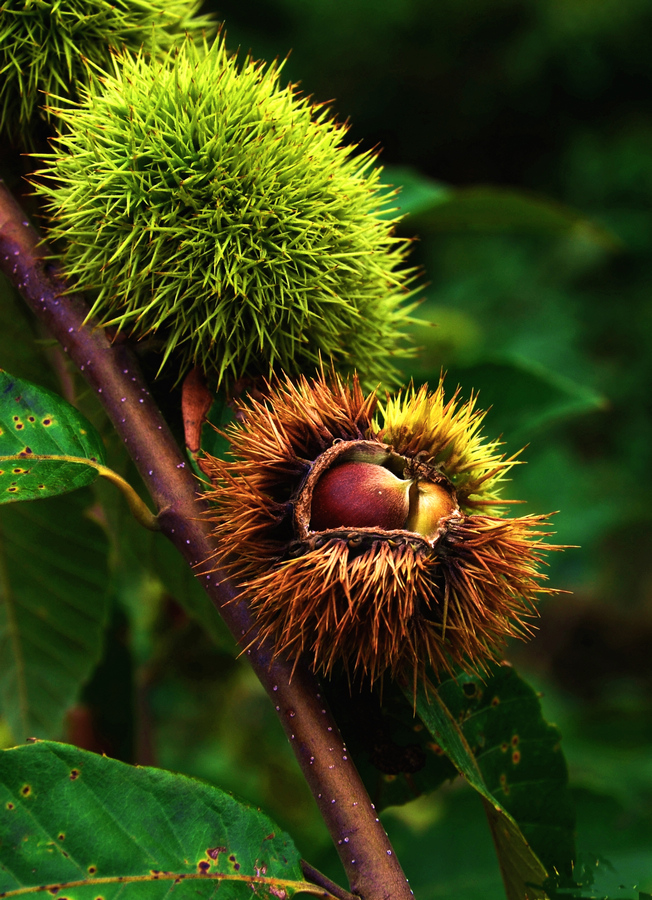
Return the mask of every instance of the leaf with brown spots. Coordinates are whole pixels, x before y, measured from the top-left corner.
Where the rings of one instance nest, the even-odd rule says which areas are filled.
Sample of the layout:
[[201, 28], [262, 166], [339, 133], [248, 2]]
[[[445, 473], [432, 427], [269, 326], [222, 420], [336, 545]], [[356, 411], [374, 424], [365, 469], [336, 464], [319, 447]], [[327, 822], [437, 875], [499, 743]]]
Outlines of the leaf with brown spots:
[[0, 370], [0, 504], [48, 497], [70, 491], [92, 483], [104, 461], [104, 448], [100, 437], [92, 425], [72, 406], [53, 392]]
[[[290, 838], [262, 813], [214, 787], [192, 779], [153, 768], [134, 767], [66, 745], [39, 741], [28, 745], [0, 752], [0, 896], [3, 900], [47, 892], [58, 900], [112, 900], [127, 893], [143, 900], [161, 900], [174, 890], [174, 900], [208, 900], [218, 894], [221, 900], [274, 897], [288, 900], [298, 893], [311, 893], [328, 900], [334, 900], [328, 892], [304, 881], [297, 850]], [[31, 789], [28, 797], [22, 794], [26, 783]]]
[[493, 665], [487, 674], [457, 673], [456, 677], [444, 680], [428, 698], [422, 690], [417, 699], [417, 713], [432, 735], [470, 785], [482, 796], [496, 848], [509, 900], [547, 896], [541, 887], [549, 875], [571, 876], [574, 855], [574, 812], [568, 786], [567, 772], [558, 730], [543, 719], [538, 698], [532, 688], [508, 665]]

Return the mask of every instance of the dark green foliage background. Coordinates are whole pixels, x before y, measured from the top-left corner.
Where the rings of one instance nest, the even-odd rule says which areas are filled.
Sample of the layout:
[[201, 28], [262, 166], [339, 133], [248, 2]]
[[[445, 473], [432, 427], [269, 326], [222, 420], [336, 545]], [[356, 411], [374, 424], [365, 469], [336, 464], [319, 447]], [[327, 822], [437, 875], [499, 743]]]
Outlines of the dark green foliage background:
[[[543, 715], [560, 728], [578, 815], [577, 840], [580, 864], [595, 875], [597, 896], [636, 897], [633, 887], [652, 892], [652, 552], [651, 485], [652, 265], [652, 8], [646, 0], [332, 0], [213, 0], [213, 9], [226, 24], [228, 44], [267, 59], [292, 53], [284, 74], [320, 101], [334, 97], [333, 108], [340, 119], [352, 118], [351, 137], [364, 148], [382, 146], [387, 181], [411, 185], [402, 202], [415, 211], [402, 233], [419, 237], [414, 250], [429, 282], [419, 314], [437, 325], [414, 332], [422, 353], [405, 375], [434, 382], [444, 367], [449, 388], [480, 389], [488, 436], [503, 433], [507, 452], [529, 445], [509, 487], [510, 496], [528, 501], [524, 512], [560, 511], [555, 520], [558, 541], [581, 546], [550, 559], [550, 583], [573, 592], [542, 601], [540, 631], [528, 645], [510, 645], [507, 656], [542, 694]], [[340, 879], [338, 864], [262, 688], [211, 621], [212, 641], [178, 603], [184, 577], [153, 537], [151, 548], [125, 558], [110, 582], [115, 614], [104, 653], [113, 663], [97, 670], [63, 735], [90, 747], [202, 777], [259, 805], [294, 836], [309, 861]], [[494, 899], [504, 895], [480, 800], [458, 780], [434, 794], [382, 814], [418, 898]], [[16, 336], [28, 333], [14, 320], [0, 335], [0, 367], [61, 391], [33, 359], [18, 358]], [[579, 219], [546, 201], [537, 214], [510, 199], [516, 189], [577, 209]], [[114, 547], [136, 546], [127, 517], [107, 525]], [[511, 193], [458, 193], [447, 210], [434, 204], [446, 194], [445, 188], [502, 187]], [[76, 399], [104, 435], [110, 434], [79, 381]], [[121, 718], [111, 712], [112, 704], [130, 712], [134, 740], [120, 743]], [[110, 463], [123, 471], [126, 465], [109, 439]], [[160, 393], [171, 410], [178, 399], [174, 385]], [[384, 775], [388, 792], [397, 788], [392, 775]]]

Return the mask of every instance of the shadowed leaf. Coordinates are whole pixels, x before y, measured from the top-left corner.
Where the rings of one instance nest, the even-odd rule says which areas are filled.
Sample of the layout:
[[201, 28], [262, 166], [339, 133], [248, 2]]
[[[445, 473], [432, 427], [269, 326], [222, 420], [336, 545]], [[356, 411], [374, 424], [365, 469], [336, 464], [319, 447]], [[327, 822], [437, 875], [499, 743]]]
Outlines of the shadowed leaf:
[[481, 186], [455, 188], [430, 179], [410, 167], [386, 167], [383, 173], [382, 181], [400, 189], [395, 205], [401, 214], [410, 216], [404, 228], [416, 230], [421, 233], [474, 231], [483, 233], [504, 232], [559, 234], [567, 234], [612, 250], [618, 249], [621, 241], [605, 227], [589, 219], [578, 210], [534, 193], [495, 186]]
[[559, 745], [560, 736], [558, 730], [544, 721], [535, 692], [509, 667], [494, 666], [487, 678], [462, 673], [441, 683], [428, 700], [422, 689], [417, 697], [417, 712], [432, 735], [462, 775], [482, 796], [492, 832], [508, 896], [511, 900], [546, 896], [540, 887], [548, 875], [558, 872], [570, 877], [574, 852], [574, 814], [568, 790], [566, 764]]
[[64, 713], [73, 702], [101, 655], [103, 628], [107, 617], [108, 543], [100, 528], [83, 516], [89, 497], [82, 493], [49, 500], [42, 504], [29, 503], [6, 506], [0, 510], [0, 708], [8, 721], [16, 742], [31, 736], [58, 736]]
[[530, 439], [533, 434], [560, 420], [608, 408], [608, 400], [589, 386], [575, 381], [552, 369], [529, 359], [514, 356], [484, 360], [479, 364], [450, 371], [453, 380], [456, 376], [482, 393], [483, 402], [492, 408], [492, 420], [495, 428], [509, 437], [511, 444], [515, 446]]

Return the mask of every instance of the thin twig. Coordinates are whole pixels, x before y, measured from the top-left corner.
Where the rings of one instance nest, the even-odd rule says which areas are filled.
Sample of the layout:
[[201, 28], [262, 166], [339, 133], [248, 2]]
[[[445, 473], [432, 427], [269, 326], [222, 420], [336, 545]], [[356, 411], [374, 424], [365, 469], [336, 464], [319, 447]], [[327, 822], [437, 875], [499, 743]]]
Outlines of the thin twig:
[[345, 890], [335, 883], [305, 860], [301, 859], [300, 863], [303, 874], [307, 881], [311, 882], [319, 887], [324, 889], [338, 900], [360, 900], [356, 896]]
[[[237, 590], [210, 563], [215, 551], [206, 514], [208, 508], [188, 465], [145, 384], [134, 356], [124, 344], [110, 344], [104, 331], [84, 323], [89, 309], [81, 297], [70, 293], [66, 283], [46, 257], [47, 252], [18, 204], [0, 181], [0, 266], [38, 318], [42, 321], [86, 377], [126, 445], [156, 505], [161, 530], [189, 562], [209, 597], [238, 641], [246, 634], [248, 643], [256, 632], [247, 606], [237, 599]], [[369, 900], [411, 900], [411, 891], [389, 841], [322, 696], [315, 676], [303, 663], [293, 667], [273, 655], [269, 646], [261, 644], [248, 647], [247, 656], [272, 701], [339, 853], [353, 892]]]

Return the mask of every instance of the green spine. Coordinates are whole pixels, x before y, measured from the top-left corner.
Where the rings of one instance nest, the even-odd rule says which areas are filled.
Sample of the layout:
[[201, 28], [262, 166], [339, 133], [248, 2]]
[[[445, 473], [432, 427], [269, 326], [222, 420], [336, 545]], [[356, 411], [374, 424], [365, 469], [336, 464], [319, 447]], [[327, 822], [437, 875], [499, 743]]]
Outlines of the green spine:
[[172, 353], [182, 371], [196, 363], [222, 380], [269, 373], [278, 368], [295, 373], [331, 360], [341, 369], [357, 368], [366, 381], [389, 383], [396, 377], [390, 357], [407, 351], [400, 349], [410, 310], [405, 304], [415, 273], [404, 265], [409, 242], [393, 235], [394, 220], [385, 211], [394, 193], [379, 190], [379, 172], [370, 153], [355, 155], [355, 148], [344, 143], [346, 128], [334, 122], [327, 110], [279, 84], [280, 65], [266, 66], [247, 57], [240, 66], [219, 38], [210, 48], [188, 41], [161, 61], [122, 55], [113, 75], [91, 82], [80, 107], [62, 109], [59, 149], [36, 189], [46, 196], [52, 218], [51, 236], [60, 242], [64, 269], [94, 299], [93, 315], [100, 323], [160, 339], [164, 363]]

